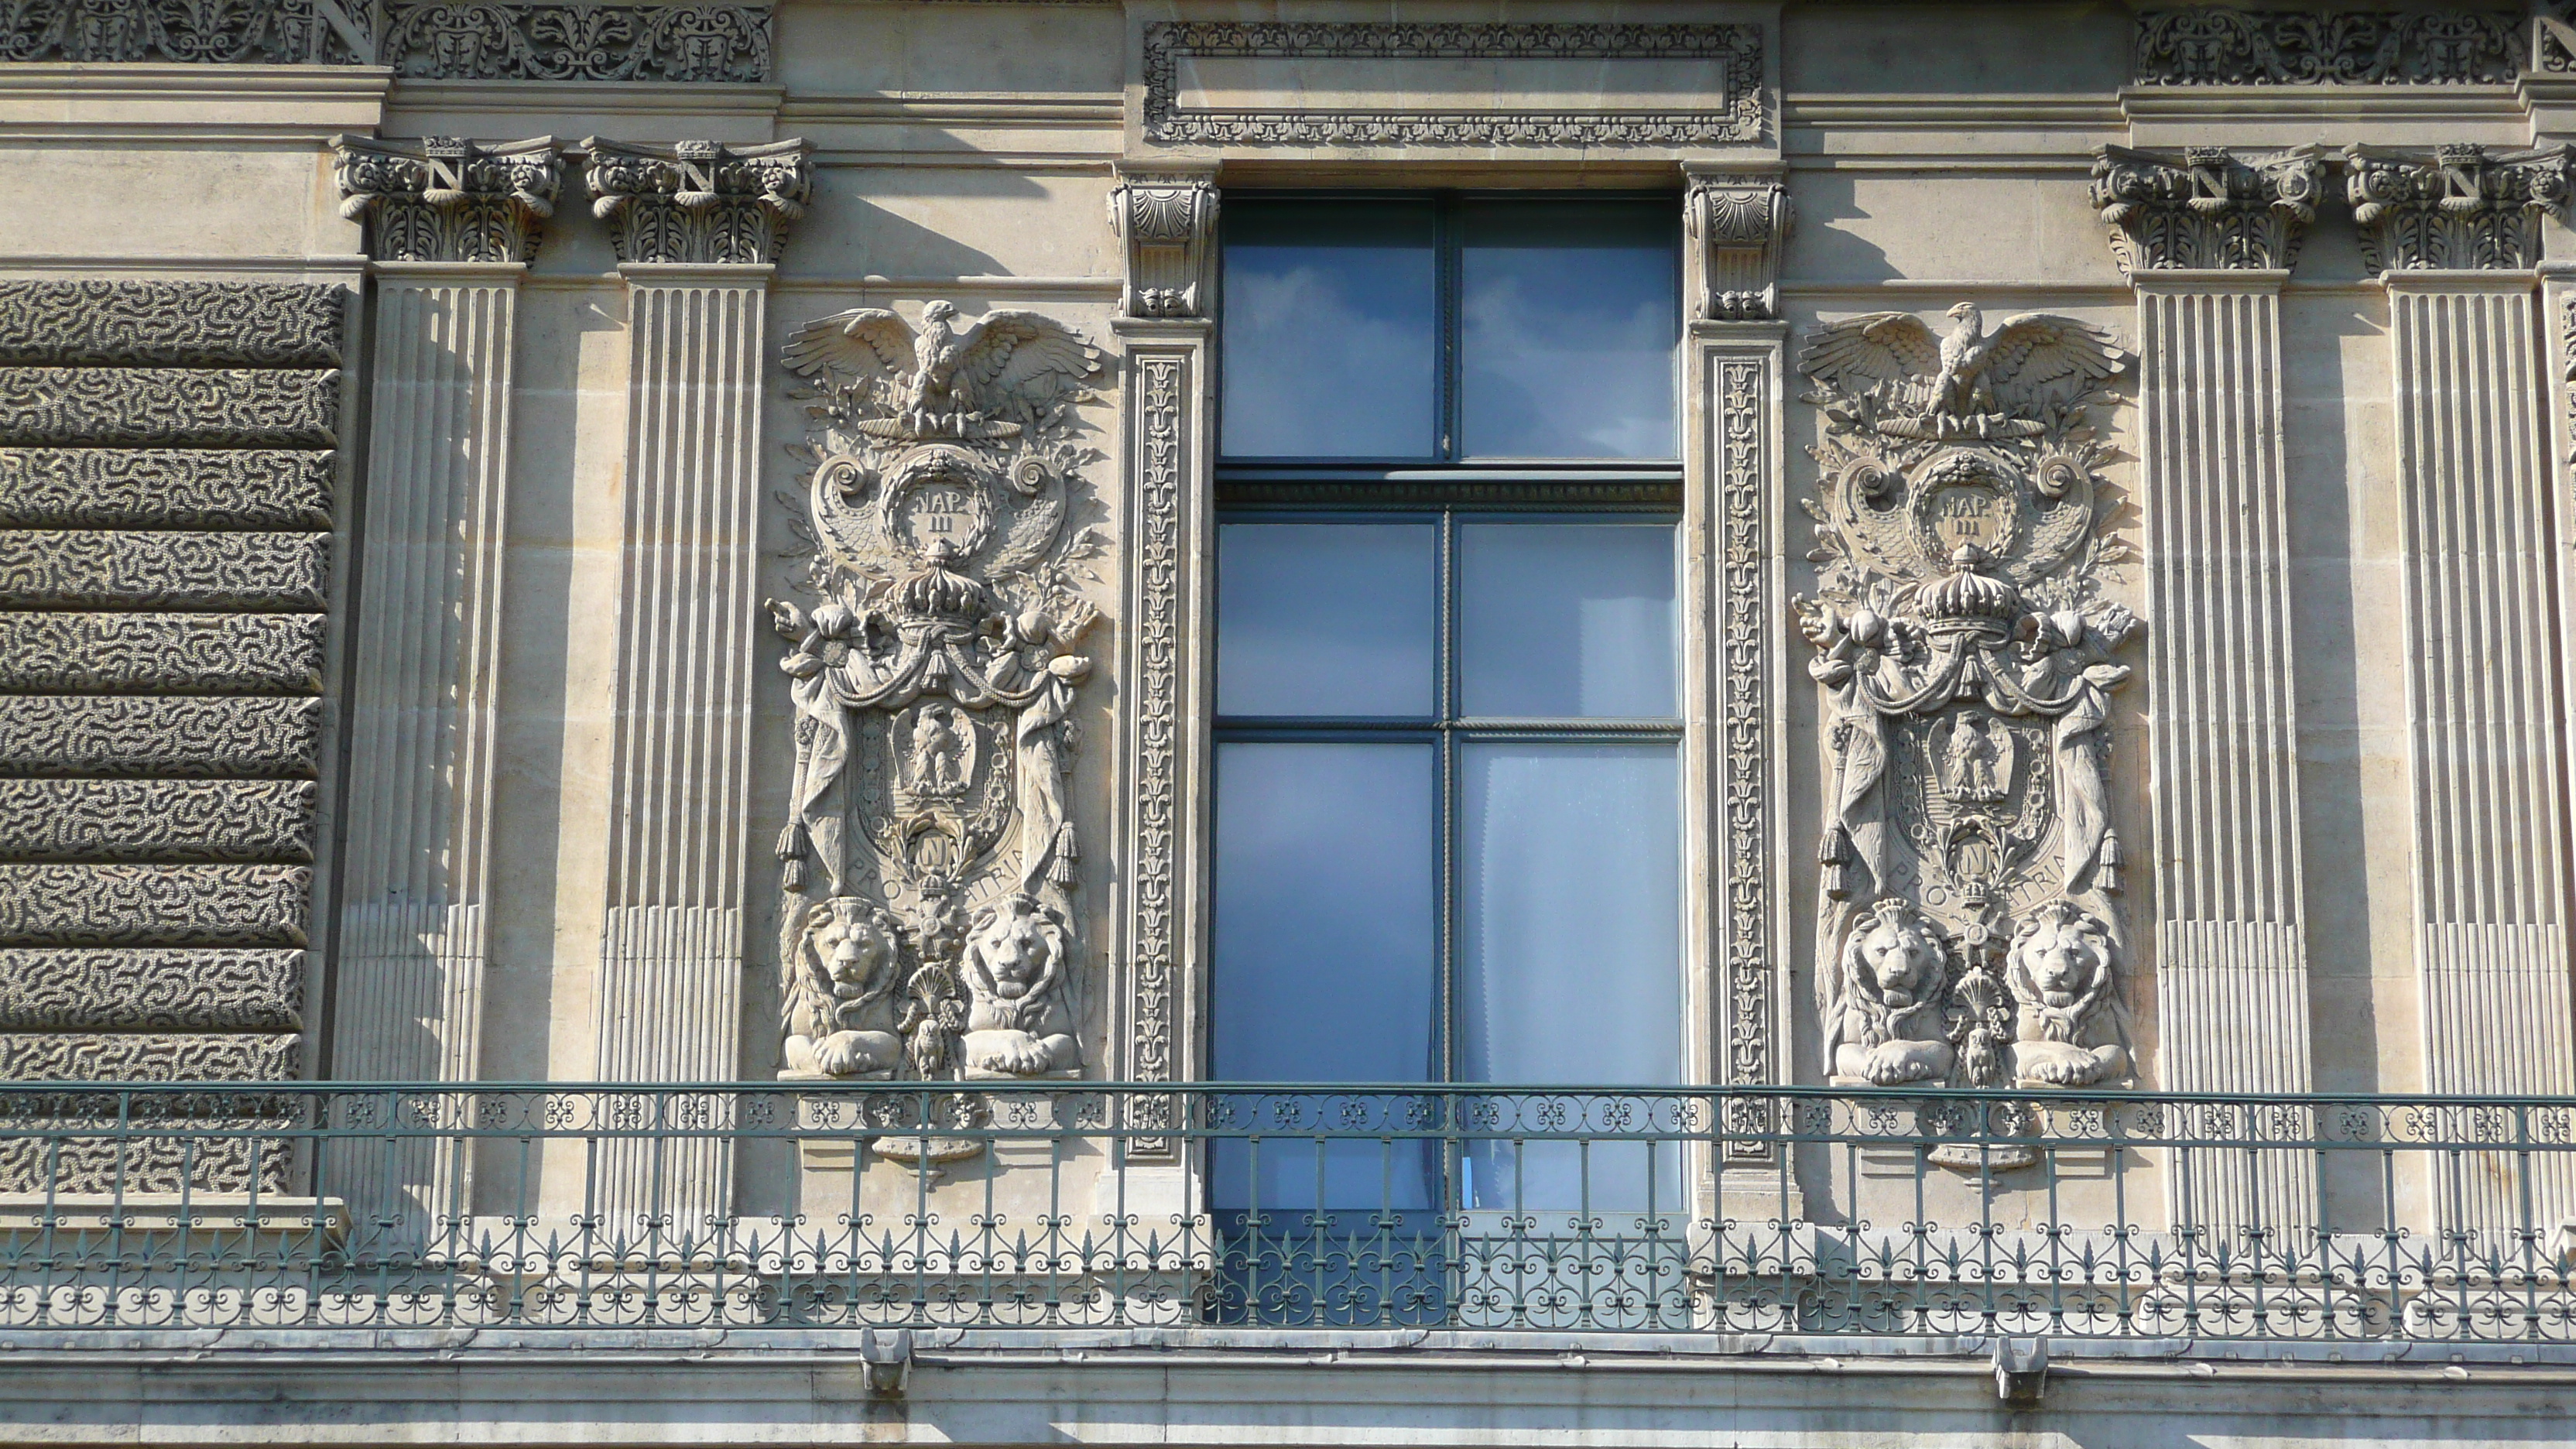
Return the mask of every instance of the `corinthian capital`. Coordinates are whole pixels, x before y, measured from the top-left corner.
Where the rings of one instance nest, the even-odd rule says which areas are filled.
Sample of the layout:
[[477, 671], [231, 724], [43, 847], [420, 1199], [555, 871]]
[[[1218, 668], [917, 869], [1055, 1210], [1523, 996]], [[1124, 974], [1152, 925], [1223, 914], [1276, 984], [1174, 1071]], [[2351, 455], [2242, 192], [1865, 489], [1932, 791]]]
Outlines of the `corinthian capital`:
[[617, 143], [593, 137], [580, 143], [589, 156], [587, 175], [595, 215], [608, 222], [615, 253], [620, 262], [775, 263], [782, 248], [788, 226], [803, 217], [811, 190], [810, 143], [800, 138], [734, 149], [713, 141], [684, 141], [668, 146]]
[[2193, 147], [2180, 152], [2152, 152], [2105, 145], [2096, 152], [2090, 192], [2124, 272], [2188, 269], [2290, 269], [2325, 189], [2325, 161], [2316, 147], [2271, 155], [2242, 156], [2220, 148]]
[[1128, 249], [1122, 316], [1133, 319], [1202, 318], [1210, 313], [1218, 197], [1212, 171], [1183, 172], [1160, 169], [1125, 173], [1110, 197], [1111, 222]]
[[2478, 145], [2443, 145], [2430, 154], [2394, 152], [2355, 145], [2345, 149], [2346, 188], [2359, 232], [2366, 266], [2375, 272], [2427, 269], [2526, 269], [2540, 260], [2540, 217], [2565, 209], [2569, 195], [2570, 148], [2564, 145], [2497, 155]]
[[379, 140], [342, 135], [332, 138], [341, 215], [351, 220], [370, 220], [370, 251], [377, 259], [391, 261], [524, 262], [534, 256], [545, 220], [551, 217], [560, 183], [561, 157], [554, 137], [541, 137], [487, 148], [459, 138], [433, 137], [414, 140]]
[[1693, 175], [1687, 188], [1685, 217], [1688, 230], [1700, 248], [1703, 284], [1697, 312], [1702, 319], [1725, 321], [1772, 320], [1779, 316], [1777, 282], [1781, 252], [1794, 220], [1794, 209], [1783, 181], [1771, 176]]

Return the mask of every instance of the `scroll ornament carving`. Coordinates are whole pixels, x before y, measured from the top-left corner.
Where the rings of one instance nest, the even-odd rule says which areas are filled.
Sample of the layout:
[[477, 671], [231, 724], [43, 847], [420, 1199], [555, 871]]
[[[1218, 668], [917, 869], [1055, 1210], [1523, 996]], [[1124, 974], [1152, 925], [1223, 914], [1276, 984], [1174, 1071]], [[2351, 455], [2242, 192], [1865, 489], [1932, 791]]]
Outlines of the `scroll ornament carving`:
[[1988, 332], [1976, 307], [1960, 304], [1944, 337], [1907, 313], [1872, 314], [1822, 327], [1800, 357], [1824, 413], [1819, 498], [1805, 505], [1816, 525], [1819, 596], [1793, 601], [1826, 702], [1827, 783], [1816, 976], [1827, 1059], [1836, 1076], [1870, 1085], [2061, 1086], [2106, 1082], [2128, 1068], [2119, 1003], [2121, 850], [2106, 786], [2108, 698], [2131, 674], [2114, 657], [2139, 626], [2127, 609], [2099, 596], [2105, 571], [2125, 555], [2105, 529], [2103, 455], [2088, 414], [2131, 358], [2106, 334], [2073, 318], [2024, 314]]
[[1080, 649], [1098, 616], [1081, 591], [1108, 538], [1073, 517], [1092, 503], [1081, 472], [1104, 455], [1075, 441], [1078, 405], [1101, 370], [1100, 353], [1054, 320], [1007, 310], [962, 324], [949, 303], [931, 302], [917, 331], [890, 310], [859, 309], [805, 324], [787, 346], [787, 366], [814, 381], [807, 512], [816, 607], [772, 604], [797, 713], [791, 819], [778, 842], [791, 936], [781, 946], [790, 1074], [861, 1076], [897, 1071], [924, 1080], [1078, 1075], [1083, 946], [1077, 931], [1078, 832], [1064, 795], [1077, 735], [1071, 707], [1093, 664]]
[[2220, 148], [2193, 147], [2175, 156], [2107, 146], [2096, 151], [2090, 195], [2109, 234], [2113, 250], [2125, 272], [2177, 269], [2290, 269], [2326, 187], [2325, 162], [2313, 146], [2271, 156], [2243, 158]]
[[2141, 85], [2441, 84], [2512, 84], [2524, 62], [2526, 22], [2518, 15], [2488, 10], [2350, 10], [2242, 9], [2210, 6], [2141, 12], [2135, 34], [2133, 77]]
[[801, 138], [733, 149], [713, 141], [683, 141], [671, 146], [631, 145], [592, 138], [580, 143], [589, 156], [587, 178], [595, 215], [607, 222], [619, 262], [774, 264], [790, 224], [804, 217], [811, 186], [808, 143]]
[[2365, 266], [2373, 272], [2424, 269], [2521, 269], [2536, 266], [2541, 258], [2541, 217], [2564, 211], [2569, 201], [2571, 148], [2564, 145], [2498, 155], [2473, 144], [2439, 146], [2430, 156], [2391, 152], [2355, 145], [2344, 152], [2346, 189], [2360, 237]]
[[532, 258], [560, 188], [561, 156], [552, 137], [542, 137], [488, 149], [458, 138], [438, 137], [390, 142], [341, 135], [332, 138], [341, 216], [352, 221], [372, 218], [372, 250], [379, 261], [526, 262]]
[[265, 0], [258, 4], [208, 4], [198, 0], [22, 0], [0, 9], [0, 61], [153, 62], [253, 64], [360, 64], [366, 62], [366, 38], [342, 0]]
[[1779, 315], [1777, 284], [1780, 255], [1794, 220], [1794, 208], [1784, 183], [1776, 180], [1736, 181], [1694, 181], [1687, 195], [1685, 213], [1688, 229], [1701, 248], [1704, 292], [1700, 310], [1704, 319], [1724, 321], [1776, 320]]
[[260, 367], [329, 368], [339, 365], [347, 290], [333, 285], [80, 279], [0, 282], [0, 363], [65, 366]]
[[1123, 302], [1124, 315], [1131, 318], [1193, 318], [1211, 315], [1214, 239], [1220, 197], [1209, 177], [1193, 175], [1133, 175], [1125, 177], [1109, 198], [1112, 223], [1128, 246], [1128, 273]]
[[417, 78], [761, 84], [773, 80], [772, 9], [765, 5], [706, 3], [701, 0], [667, 4], [496, 3], [492, 0], [432, 0], [388, 6], [379, 61], [401, 76]]

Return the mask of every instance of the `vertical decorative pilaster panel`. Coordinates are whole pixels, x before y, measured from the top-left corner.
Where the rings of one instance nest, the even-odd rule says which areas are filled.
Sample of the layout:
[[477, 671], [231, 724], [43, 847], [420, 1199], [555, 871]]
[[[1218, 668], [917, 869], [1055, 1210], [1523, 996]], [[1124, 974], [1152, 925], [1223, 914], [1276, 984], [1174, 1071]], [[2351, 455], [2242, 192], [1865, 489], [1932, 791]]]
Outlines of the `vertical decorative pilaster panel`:
[[[1123, 607], [1127, 620], [1121, 675], [1131, 693], [1120, 722], [1121, 852], [1128, 865], [1119, 936], [1123, 978], [1116, 996], [1125, 1077], [1134, 1082], [1182, 1082], [1197, 1076], [1196, 1032], [1205, 965], [1206, 839], [1211, 671], [1212, 441], [1208, 436], [1213, 261], [1219, 196], [1208, 174], [1175, 172], [1126, 176], [1112, 200], [1116, 228], [1127, 246], [1128, 284], [1116, 332], [1123, 346], [1126, 471]], [[1158, 1158], [1176, 1151], [1173, 1139], [1147, 1138], [1130, 1143], [1130, 1157]]]
[[[353, 688], [348, 820], [335, 999], [336, 1075], [353, 1081], [473, 1081], [479, 1074], [504, 521], [510, 444], [511, 370], [518, 263], [384, 264], [379, 275], [369, 479]], [[411, 1192], [436, 1217], [471, 1211], [464, 1162], [424, 1137], [378, 1188]]]
[[[1711, 621], [1706, 659], [1712, 736], [1696, 751], [1707, 772], [1711, 994], [1715, 998], [1712, 1078], [1721, 1086], [1759, 1089], [1787, 1084], [1786, 875], [1781, 813], [1785, 790], [1785, 591], [1779, 443], [1785, 328], [1748, 324], [1695, 327], [1706, 387], [1708, 489], [1693, 489], [1687, 505], [1708, 601], [1697, 613]], [[1777, 1131], [1781, 1125], [1751, 1102], [1737, 1102], [1728, 1127], [1747, 1132]], [[1766, 1143], [1731, 1142], [1729, 1163], [1768, 1163], [1775, 1156]]]
[[[2390, 274], [2402, 505], [2417, 947], [2426, 1090], [2437, 1093], [2576, 1096], [2576, 1015], [2571, 1015], [2565, 923], [2564, 772], [2557, 731], [2552, 630], [2550, 464], [2545, 442], [2534, 277], [2518, 273]], [[2439, 1184], [2438, 1219], [2447, 1227], [2497, 1227], [2522, 1221], [2519, 1163], [2500, 1153]], [[2538, 1222], [2556, 1222], [2576, 1201], [2562, 1172], [2531, 1185]]]
[[[2107, 148], [2097, 156], [2092, 190], [2116, 253], [2139, 293], [2144, 552], [2150, 611], [2149, 690], [2160, 1086], [2171, 1091], [2296, 1095], [2313, 1089], [2303, 918], [2279, 329], [2279, 294], [2323, 191], [2323, 161], [2312, 149], [2247, 159], [2207, 147], [2166, 155]], [[2175, 1225], [2230, 1231], [2291, 1229], [2314, 1220], [2315, 1163], [2311, 1154], [2222, 1148], [2178, 1154], [2167, 1164], [2168, 1203]]]
[[[730, 1081], [739, 1076], [751, 695], [755, 659], [758, 389], [768, 267], [630, 264], [630, 365], [626, 498], [617, 617], [607, 896], [597, 990], [596, 1076], [614, 1082]], [[602, 1148], [597, 1208], [618, 1226], [647, 1215], [687, 1232], [726, 1212], [731, 1196], [731, 1152], [711, 1140], [662, 1147], [613, 1145]]]
[[[2443, 1094], [2576, 1095], [2576, 1015], [2571, 1015], [2566, 936], [2565, 771], [2559, 727], [2552, 487], [2536, 272], [2542, 216], [2564, 208], [2569, 190], [2567, 147], [2501, 156], [2457, 145], [2418, 158], [2351, 148], [2346, 181], [2367, 262], [2386, 271], [2394, 349], [2417, 965], [2425, 1090]], [[2526, 1159], [2500, 1152], [2464, 1154], [2442, 1168], [2433, 1184], [2436, 1221], [2446, 1230], [2495, 1230], [2557, 1223], [2576, 1207], [2576, 1181], [2549, 1153]], [[2476, 1123], [2458, 1122], [2445, 1130], [2471, 1137]]]

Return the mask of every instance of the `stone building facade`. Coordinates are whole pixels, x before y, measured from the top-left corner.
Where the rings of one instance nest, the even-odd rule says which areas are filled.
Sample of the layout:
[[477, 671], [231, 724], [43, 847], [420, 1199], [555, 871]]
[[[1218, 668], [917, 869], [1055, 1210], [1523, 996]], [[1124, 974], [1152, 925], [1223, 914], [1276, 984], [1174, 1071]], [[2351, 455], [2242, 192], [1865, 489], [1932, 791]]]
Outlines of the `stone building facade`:
[[[1649, 3], [22, 0], [0, 13], [0, 1361], [11, 1440], [710, 1442], [1765, 1444], [2561, 1443], [2576, 1417], [2576, 1028], [2568, 938], [2576, 539], [2576, 21], [2561, 8]], [[1433, 704], [1380, 706], [1363, 686], [1407, 648]]]

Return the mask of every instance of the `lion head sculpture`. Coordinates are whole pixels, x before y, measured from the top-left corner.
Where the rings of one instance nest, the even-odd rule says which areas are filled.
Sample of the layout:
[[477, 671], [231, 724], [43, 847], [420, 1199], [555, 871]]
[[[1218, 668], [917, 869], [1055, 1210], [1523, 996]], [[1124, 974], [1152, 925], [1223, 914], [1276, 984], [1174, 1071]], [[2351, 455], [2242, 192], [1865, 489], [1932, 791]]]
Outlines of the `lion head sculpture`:
[[857, 897], [837, 896], [817, 903], [808, 910], [797, 945], [785, 964], [782, 999], [785, 1054], [791, 1070], [837, 1076], [890, 1070], [900, 1049], [893, 1031], [894, 994], [901, 977], [901, 929], [883, 906]]
[[968, 1075], [1027, 1076], [1078, 1072], [1081, 1062], [1065, 991], [1073, 939], [1062, 915], [1030, 895], [1015, 892], [980, 908], [969, 921], [960, 961], [970, 1003], [964, 1047]]
[[1950, 974], [1951, 949], [1937, 928], [1908, 902], [1884, 898], [1851, 930], [1840, 958], [1838, 990], [1829, 1013], [1827, 1046], [1836, 1074], [1882, 1086], [1947, 1076], [1954, 1054], [1944, 1029], [1943, 1005]]
[[2006, 957], [2006, 975], [2017, 1005], [2015, 1074], [2027, 1082], [2050, 1085], [2089, 1085], [2127, 1070], [2127, 1050], [2117, 1041], [2115, 952], [2112, 929], [2100, 918], [2061, 898], [2036, 907], [2017, 923]]

